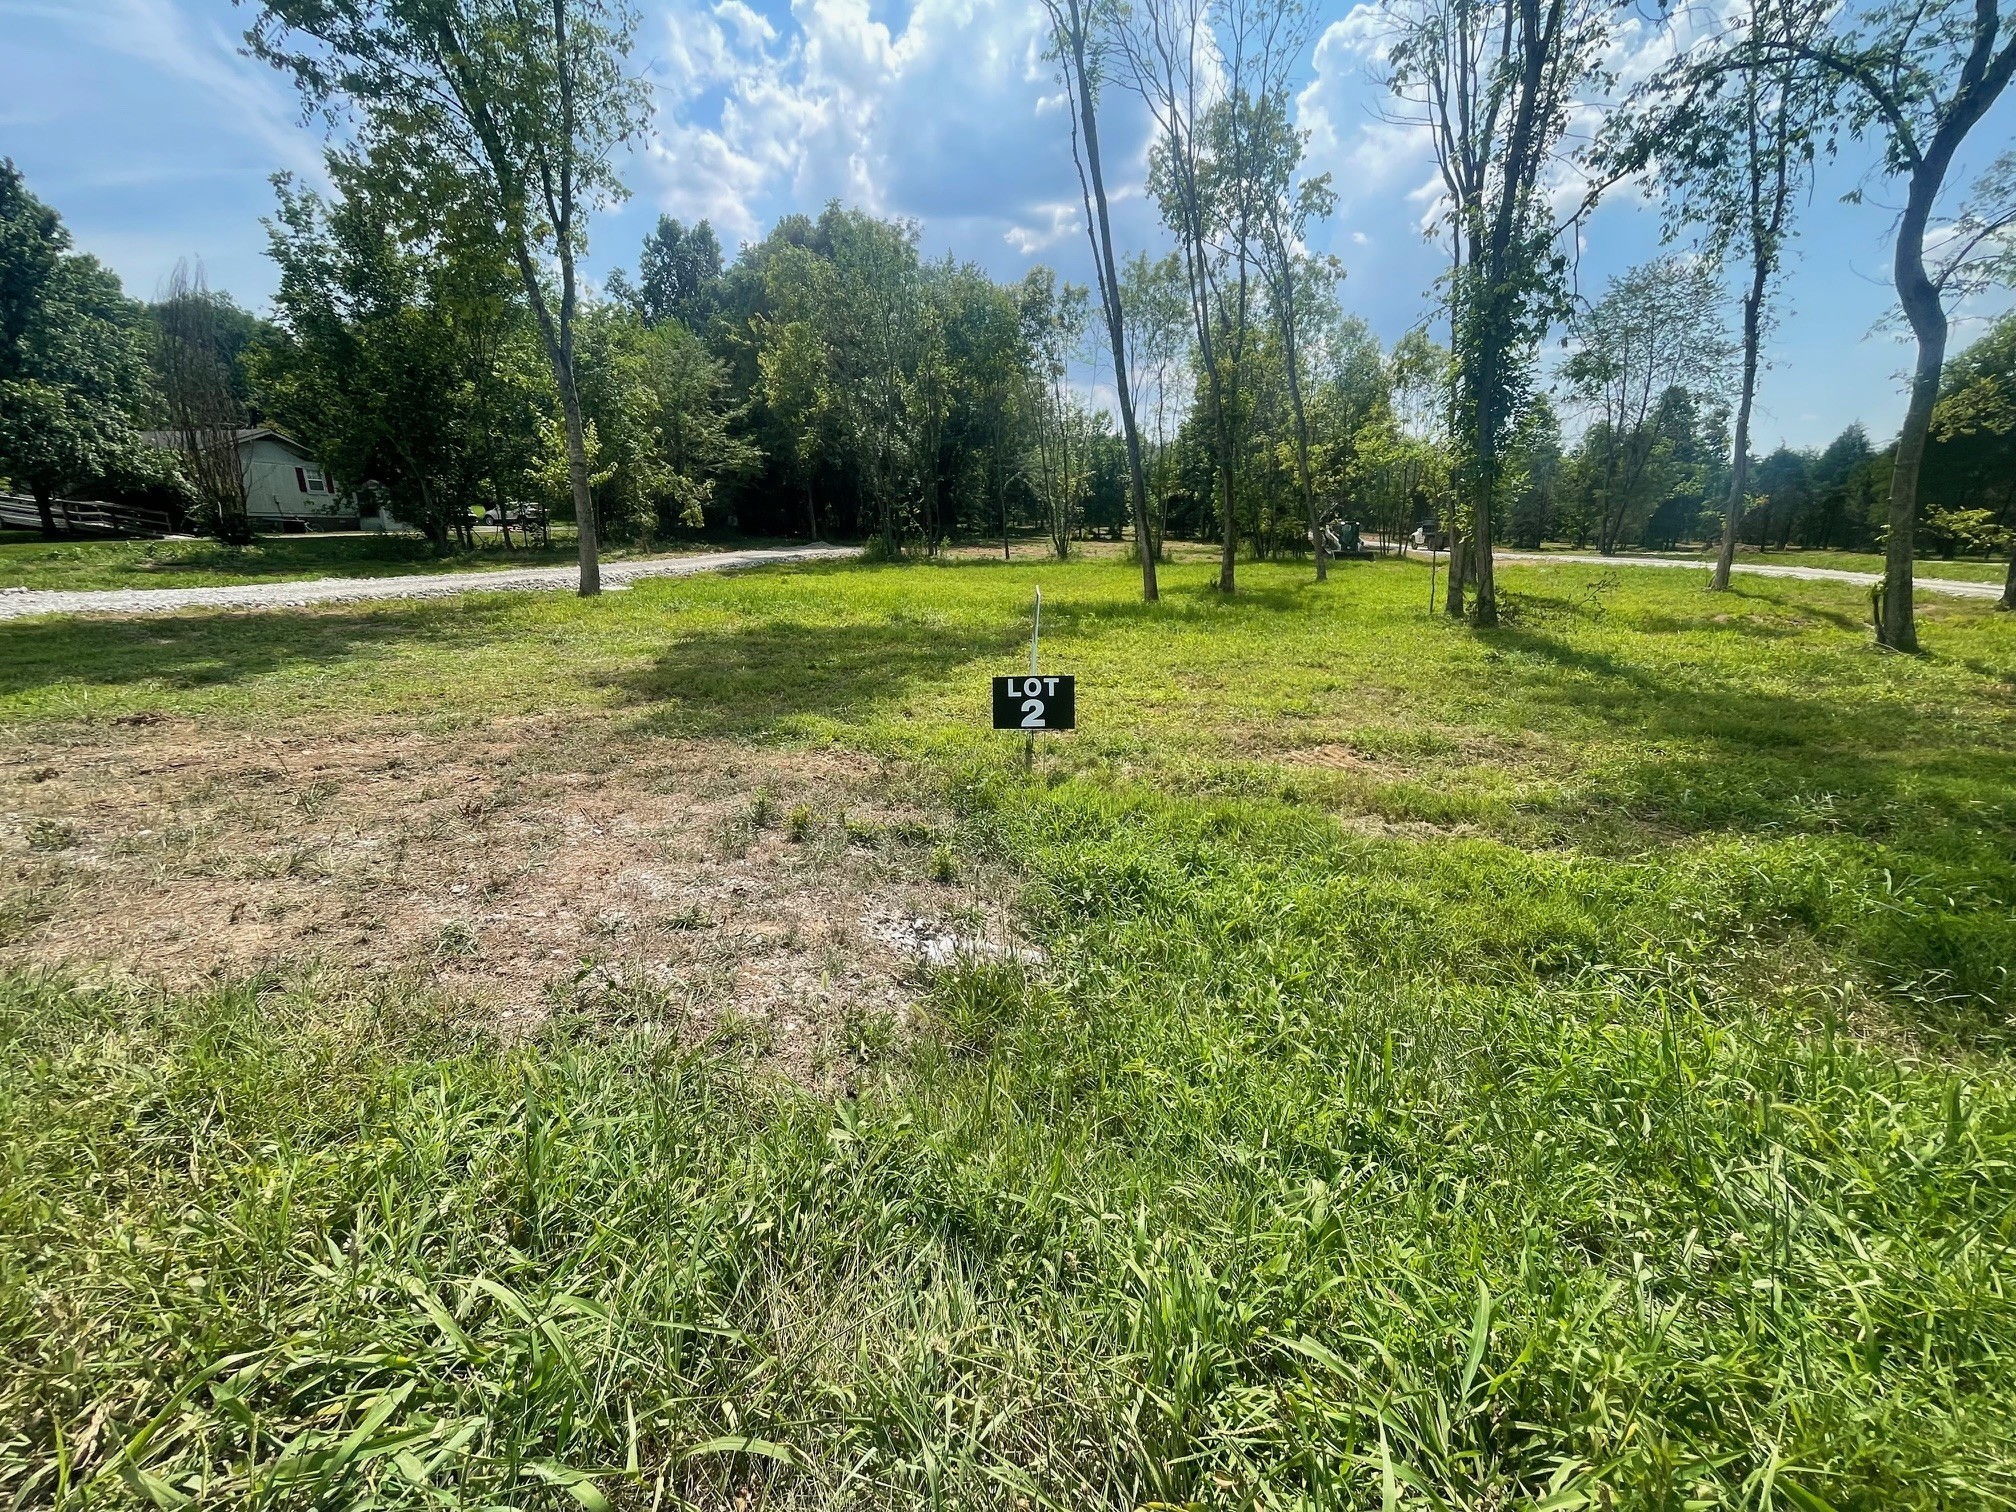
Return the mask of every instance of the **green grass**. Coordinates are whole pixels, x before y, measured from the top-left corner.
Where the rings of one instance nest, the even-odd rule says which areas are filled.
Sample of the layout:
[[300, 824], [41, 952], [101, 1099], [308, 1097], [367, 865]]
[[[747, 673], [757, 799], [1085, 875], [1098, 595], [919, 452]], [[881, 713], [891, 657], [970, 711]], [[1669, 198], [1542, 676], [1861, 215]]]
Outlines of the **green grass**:
[[[1162, 607], [1134, 603], [1125, 565], [807, 569], [647, 584], [606, 602], [503, 595], [322, 613], [0, 625], [0, 723], [83, 743], [109, 720], [160, 713], [251, 729], [366, 721], [431, 729], [569, 707], [641, 748], [669, 736], [861, 746], [899, 757], [977, 858], [1013, 857], [1047, 966], [941, 975], [919, 1033], [849, 1100], [826, 1101], [759, 1074], [727, 1044], [680, 1048], [650, 1029], [666, 1008], [635, 986], [502, 1047], [421, 982], [288, 968], [182, 995], [14, 974], [0, 1005], [0, 1494], [20, 1504], [488, 1506], [1971, 1508], [2016, 1500], [2016, 1080], [2007, 1061], [2016, 941], [2016, 621], [1971, 603], [1930, 609], [1922, 659], [1872, 650], [1855, 588], [1753, 580], [1723, 598], [1655, 573], [1507, 568], [1515, 621], [1487, 636], [1426, 617], [1420, 568], [1348, 563], [1319, 591], [1297, 569], [1246, 568], [1238, 601], [1215, 600], [1205, 566], [1174, 568]], [[1046, 668], [1078, 674], [1081, 733], [1045, 741], [1032, 777], [984, 720], [987, 674], [1016, 667], [1040, 580]]]
[[[496, 533], [480, 535], [475, 549], [439, 552], [417, 535], [266, 535], [248, 547], [229, 547], [210, 540], [48, 540], [30, 531], [0, 531], [0, 586], [69, 591], [146, 588], [207, 587], [331, 577], [380, 577], [442, 572], [488, 571], [572, 562], [577, 554], [572, 537], [556, 535], [554, 544], [543, 549], [506, 548]], [[613, 547], [604, 556], [613, 560], [640, 553]]]
[[[1881, 574], [1886, 564], [1881, 553], [1799, 549], [1769, 550], [1741, 547], [1736, 560], [1741, 564], [1800, 566]], [[1913, 570], [1918, 577], [2001, 583], [2008, 572], [2008, 560], [1946, 559], [1934, 556], [1917, 557]], [[1627, 547], [1624, 554], [1696, 557], [1711, 564], [1716, 554], [1712, 546], [1673, 552], [1634, 552]], [[1575, 549], [1552, 544], [1543, 550], [1566, 552]]]
[[[1811, 550], [1759, 551], [1746, 549], [1739, 554], [1739, 560], [1876, 573], [1884, 571], [1886, 561], [1880, 553]], [[1932, 556], [1921, 556], [1915, 560], [1914, 571], [1917, 576], [2000, 583], [2008, 572], [2008, 560], [1948, 559]]]

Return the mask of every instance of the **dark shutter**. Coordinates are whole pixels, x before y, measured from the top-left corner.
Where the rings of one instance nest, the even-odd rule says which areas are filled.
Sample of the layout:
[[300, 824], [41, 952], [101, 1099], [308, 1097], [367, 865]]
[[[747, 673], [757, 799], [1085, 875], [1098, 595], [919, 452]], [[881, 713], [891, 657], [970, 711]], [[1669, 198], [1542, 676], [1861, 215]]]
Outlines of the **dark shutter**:
[[297, 480], [297, 487], [301, 493], [306, 494], [308, 490], [304, 469], [297, 466], [294, 470]]

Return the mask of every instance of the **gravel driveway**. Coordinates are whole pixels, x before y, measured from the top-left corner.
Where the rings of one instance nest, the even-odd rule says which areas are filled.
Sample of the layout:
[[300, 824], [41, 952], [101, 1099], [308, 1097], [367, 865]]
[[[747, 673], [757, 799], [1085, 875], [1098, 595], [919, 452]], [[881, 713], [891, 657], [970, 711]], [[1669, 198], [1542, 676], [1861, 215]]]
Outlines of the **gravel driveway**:
[[[0, 619], [57, 613], [131, 614], [165, 612], [193, 607], [282, 608], [356, 601], [444, 597], [466, 593], [523, 590], [571, 590], [578, 585], [578, 566], [565, 565], [486, 572], [445, 573], [374, 578], [332, 578], [216, 587], [67, 591], [0, 588]], [[797, 548], [763, 549], [604, 563], [601, 574], [604, 588], [619, 588], [641, 578], [686, 575], [774, 564], [848, 558], [858, 554], [857, 548], [816, 545]]]
[[[1705, 572], [1712, 565], [1695, 559], [1584, 554], [1511, 552], [1501, 551], [1495, 554], [1496, 561], [1538, 565], [1567, 564], [1695, 569]], [[1880, 574], [1839, 569], [1737, 562], [1732, 569], [1737, 573], [1809, 580], [1843, 582], [1867, 587], [1880, 581]], [[2003, 591], [2000, 584], [1918, 576], [1914, 578], [1915, 590], [1965, 597], [1997, 599]]]

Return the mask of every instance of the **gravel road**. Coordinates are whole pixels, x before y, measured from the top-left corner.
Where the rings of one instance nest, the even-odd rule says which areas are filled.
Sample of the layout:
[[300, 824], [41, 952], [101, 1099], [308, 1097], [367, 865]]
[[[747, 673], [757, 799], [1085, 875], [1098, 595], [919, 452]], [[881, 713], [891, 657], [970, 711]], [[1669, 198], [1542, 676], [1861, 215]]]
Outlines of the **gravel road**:
[[[490, 572], [447, 573], [362, 579], [339, 578], [221, 587], [75, 591], [0, 589], [0, 619], [55, 613], [122, 614], [166, 612], [190, 607], [270, 609], [356, 601], [443, 597], [472, 592], [573, 589], [579, 578], [575, 566], [566, 565]], [[641, 578], [685, 575], [773, 564], [846, 558], [859, 554], [855, 547], [808, 546], [622, 561], [603, 565], [604, 587], [615, 589]], [[1623, 566], [1706, 570], [1706, 564], [1693, 559], [1589, 554], [1498, 552], [1499, 562], [1539, 565]], [[1879, 581], [1876, 574], [1837, 569], [1739, 562], [1733, 570], [1744, 574], [1853, 584], [1865, 587]], [[1919, 576], [1915, 581], [1918, 591], [1972, 598], [1999, 599], [2000, 584]]]
[[[1505, 552], [1497, 552], [1496, 561], [1540, 565], [1563, 564], [1677, 568], [1707, 571], [1710, 564], [1695, 559], [1584, 554]], [[1839, 569], [1737, 562], [1733, 570], [1738, 573], [1819, 581], [1830, 581], [1869, 586], [1881, 580], [1879, 574]], [[1974, 598], [2000, 598], [2001, 584], [1919, 576], [1914, 577], [1915, 590]]]
[[[372, 600], [445, 597], [473, 592], [573, 589], [578, 583], [578, 567], [565, 565], [486, 572], [447, 573], [373, 578], [333, 578], [216, 587], [66, 591], [0, 588], [0, 619], [57, 613], [118, 614], [161, 613], [192, 607], [265, 609]], [[601, 567], [604, 589], [620, 588], [637, 579], [694, 574], [774, 564], [847, 558], [859, 554], [856, 548], [817, 545], [798, 548], [766, 549], [609, 562]]]

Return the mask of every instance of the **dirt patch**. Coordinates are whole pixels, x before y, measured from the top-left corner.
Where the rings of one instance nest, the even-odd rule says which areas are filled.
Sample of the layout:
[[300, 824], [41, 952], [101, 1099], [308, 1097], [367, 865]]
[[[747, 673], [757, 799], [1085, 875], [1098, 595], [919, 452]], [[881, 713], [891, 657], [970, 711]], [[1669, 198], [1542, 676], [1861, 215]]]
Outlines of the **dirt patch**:
[[674, 1019], [689, 1036], [731, 1035], [808, 1081], [833, 1079], [900, 1029], [918, 992], [920, 963], [882, 920], [931, 920], [935, 933], [1010, 945], [1001, 901], [1012, 882], [955, 859], [951, 823], [894, 767], [854, 752], [756, 749], [721, 741], [639, 739], [600, 719], [503, 721], [437, 738], [408, 729], [274, 734], [220, 732], [179, 720], [50, 736], [0, 757], [0, 959], [185, 984], [290, 959], [330, 960], [367, 972], [421, 972], [514, 1032], [615, 997]]
[[1367, 772], [1384, 777], [1396, 775], [1387, 763], [1367, 756], [1348, 745], [1330, 743], [1313, 746], [1284, 749], [1273, 758], [1286, 764], [1312, 766], [1330, 770]]

